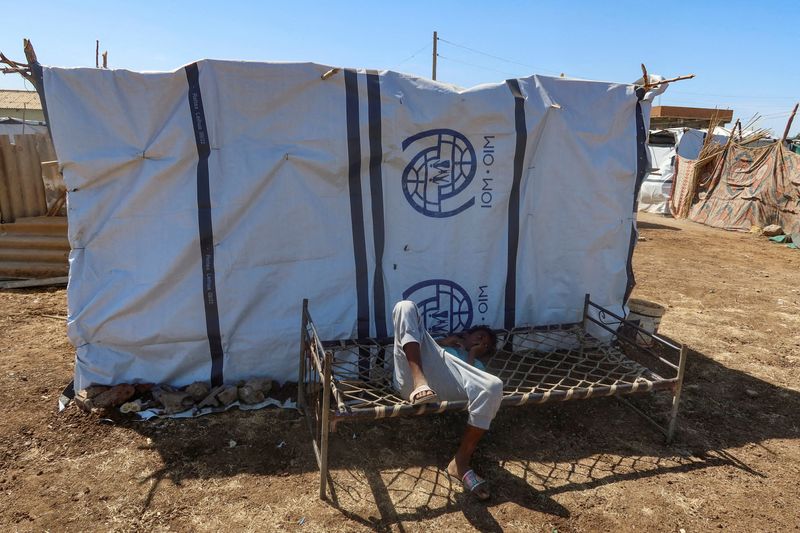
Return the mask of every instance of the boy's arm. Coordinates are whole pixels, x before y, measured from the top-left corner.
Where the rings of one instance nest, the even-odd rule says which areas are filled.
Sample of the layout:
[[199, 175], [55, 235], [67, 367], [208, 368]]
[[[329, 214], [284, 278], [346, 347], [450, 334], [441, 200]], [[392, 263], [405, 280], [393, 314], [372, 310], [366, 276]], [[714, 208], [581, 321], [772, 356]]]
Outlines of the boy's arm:
[[447, 337], [436, 341], [440, 346], [445, 347], [455, 347], [462, 342], [461, 338], [455, 335], [451, 335]]
[[488, 345], [482, 344], [477, 344], [470, 348], [467, 360], [468, 364], [473, 364], [476, 359], [479, 359], [487, 354], [489, 349]]

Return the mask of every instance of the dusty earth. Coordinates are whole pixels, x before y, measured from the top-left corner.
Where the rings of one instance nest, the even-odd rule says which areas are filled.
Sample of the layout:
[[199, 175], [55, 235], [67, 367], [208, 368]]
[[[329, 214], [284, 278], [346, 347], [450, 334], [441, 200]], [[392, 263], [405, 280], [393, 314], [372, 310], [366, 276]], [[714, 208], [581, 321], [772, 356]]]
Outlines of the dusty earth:
[[[157, 530], [314, 531], [461, 531], [475, 529], [491, 531], [790, 531], [800, 526], [800, 253], [751, 235], [736, 234], [645, 214], [639, 219], [643, 238], [635, 254], [636, 295], [669, 305], [660, 330], [691, 347], [678, 439], [670, 446], [640, 417], [613, 398], [503, 411], [477, 454], [477, 466], [492, 479], [494, 497], [488, 505], [476, 503], [448, 480], [442, 470], [465, 421], [458, 415], [343, 427], [331, 440], [335, 503], [318, 501], [318, 476], [305, 423], [292, 411], [229, 412], [193, 420], [146, 423], [84, 415], [73, 406], [59, 415], [55, 400], [71, 378], [73, 351], [65, 336], [66, 295], [63, 289], [0, 291], [0, 529], [15, 531]], [[664, 410], [666, 403], [650, 400], [649, 408]]]

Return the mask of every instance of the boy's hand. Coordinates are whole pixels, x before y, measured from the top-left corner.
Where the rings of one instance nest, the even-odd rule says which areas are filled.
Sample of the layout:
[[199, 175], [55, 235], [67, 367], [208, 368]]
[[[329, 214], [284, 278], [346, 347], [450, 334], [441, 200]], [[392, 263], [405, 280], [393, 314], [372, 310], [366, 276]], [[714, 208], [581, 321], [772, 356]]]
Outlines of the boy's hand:
[[473, 363], [475, 359], [479, 359], [487, 353], [489, 348], [488, 343], [474, 344], [469, 350], [468, 359], [468, 363], [471, 364]]

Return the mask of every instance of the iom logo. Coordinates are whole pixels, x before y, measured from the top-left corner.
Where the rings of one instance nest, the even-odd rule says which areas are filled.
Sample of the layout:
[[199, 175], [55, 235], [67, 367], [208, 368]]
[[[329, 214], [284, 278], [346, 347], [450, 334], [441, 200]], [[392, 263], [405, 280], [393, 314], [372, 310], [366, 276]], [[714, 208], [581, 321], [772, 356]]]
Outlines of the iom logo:
[[454, 282], [442, 279], [434, 279], [420, 282], [407, 289], [403, 294], [403, 299], [414, 301], [422, 314], [426, 329], [433, 335], [445, 335], [451, 332], [464, 330], [471, 327], [473, 319], [473, 304], [468, 294], [461, 286]]
[[403, 192], [408, 202], [414, 209], [427, 216], [437, 218], [451, 217], [471, 207], [476, 202], [474, 197], [465, 201], [457, 197], [469, 186], [476, 174], [476, 154], [472, 145], [466, 137], [457, 131], [449, 129], [435, 129], [418, 133], [404, 140], [402, 144], [403, 152], [412, 146], [417, 153], [404, 169], [402, 180]]

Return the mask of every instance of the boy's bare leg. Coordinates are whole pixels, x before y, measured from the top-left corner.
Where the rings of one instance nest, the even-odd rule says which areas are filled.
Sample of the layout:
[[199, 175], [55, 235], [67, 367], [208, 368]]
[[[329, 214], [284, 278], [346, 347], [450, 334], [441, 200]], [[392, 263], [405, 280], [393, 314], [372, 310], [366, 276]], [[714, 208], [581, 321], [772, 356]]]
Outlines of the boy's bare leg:
[[[427, 381], [425, 377], [422, 369], [420, 344], [416, 342], [409, 342], [402, 347], [410, 368], [415, 389], [423, 385], [427, 385]], [[421, 394], [423, 398], [434, 393]]]
[[[461, 479], [470, 468], [471, 459], [479, 441], [487, 430], [481, 429], [467, 424], [465, 431], [458, 449], [453, 459], [447, 467], [448, 473]], [[481, 485], [475, 489], [476, 497], [482, 500], [488, 498], [490, 495], [485, 485]]]

